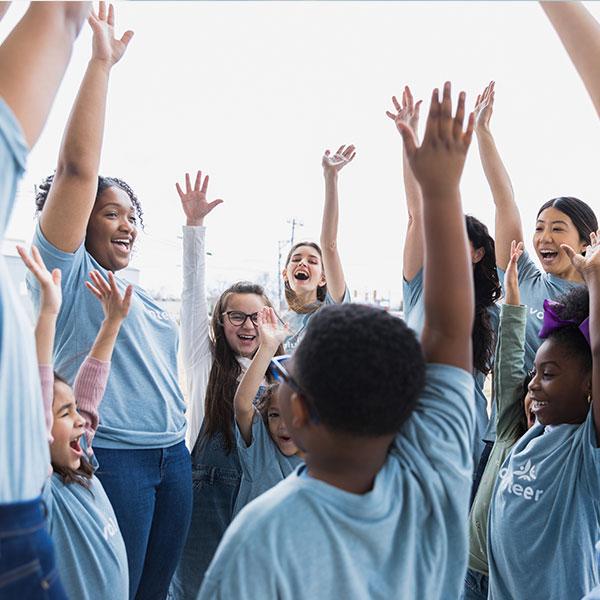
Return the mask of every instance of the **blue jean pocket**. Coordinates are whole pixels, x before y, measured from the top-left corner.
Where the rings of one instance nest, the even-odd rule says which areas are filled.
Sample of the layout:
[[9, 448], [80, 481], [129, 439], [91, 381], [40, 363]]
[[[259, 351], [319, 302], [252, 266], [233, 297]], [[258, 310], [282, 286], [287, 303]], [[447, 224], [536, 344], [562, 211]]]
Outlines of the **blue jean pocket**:
[[192, 481], [193, 489], [196, 490], [206, 486], [225, 486], [235, 488], [239, 486], [241, 479], [241, 473], [235, 469], [200, 465], [192, 465]]

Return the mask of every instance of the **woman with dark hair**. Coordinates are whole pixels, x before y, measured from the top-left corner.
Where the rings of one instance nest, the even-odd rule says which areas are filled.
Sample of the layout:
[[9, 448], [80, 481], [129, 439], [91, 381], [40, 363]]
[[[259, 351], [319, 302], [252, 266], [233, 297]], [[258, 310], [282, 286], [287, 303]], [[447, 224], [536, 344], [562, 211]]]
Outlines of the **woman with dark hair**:
[[312, 315], [323, 305], [345, 302], [350, 302], [350, 296], [345, 280], [337, 245], [337, 235], [339, 216], [338, 191], [338, 174], [343, 167], [353, 160], [355, 153], [355, 146], [341, 146], [333, 156], [327, 149], [322, 159], [325, 182], [325, 201], [322, 224], [320, 246], [313, 242], [300, 242], [295, 244], [288, 254], [282, 276], [284, 281], [286, 302], [289, 308], [283, 319], [289, 324], [291, 334], [284, 345], [287, 352], [291, 352], [298, 344]]
[[[120, 332], [102, 406], [100, 423], [95, 439], [95, 454], [99, 463], [97, 474], [113, 506], [126, 547], [129, 573], [129, 594], [131, 598], [165, 597], [189, 527], [192, 500], [190, 455], [185, 446], [185, 405], [178, 381], [177, 363], [178, 333], [177, 323], [137, 284], [133, 291], [130, 313]], [[120, 40], [114, 37], [114, 10], [100, 2], [99, 23], [94, 29], [92, 54], [65, 130], [55, 175], [38, 190], [36, 202], [41, 212], [33, 239], [49, 269], [61, 268], [64, 301], [58, 319], [55, 345], [56, 369], [71, 383], [95, 336], [103, 317], [102, 309], [82, 284], [90, 271], [98, 270], [104, 278], [127, 267], [138, 232], [139, 204], [129, 186], [119, 180], [98, 177], [109, 79], [113, 67], [122, 57], [133, 34], [127, 31]], [[29, 276], [28, 281], [34, 304], [39, 304], [39, 285]], [[116, 275], [117, 286], [122, 293], [128, 283]]]
[[[235, 439], [233, 401], [239, 382], [260, 345], [260, 335], [257, 327], [259, 310], [272, 305], [261, 286], [248, 282], [235, 283], [223, 292], [214, 306], [210, 320], [205, 285], [205, 234], [204, 219], [222, 200], [207, 201], [208, 175], [203, 179], [199, 171], [193, 187], [188, 173], [184, 190], [177, 184], [177, 189], [186, 218], [186, 224], [183, 228], [183, 286], [181, 311], [182, 353], [188, 392], [189, 445], [192, 456], [193, 503], [191, 524], [182, 555], [170, 587], [170, 597], [180, 600], [196, 600], [206, 570], [232, 517], [242, 475]], [[270, 375], [265, 375], [265, 384], [272, 379]]]
[[[538, 334], [542, 324], [544, 299], [553, 299], [583, 283], [583, 279], [571, 263], [560, 244], [568, 244], [579, 252], [583, 251], [590, 241], [590, 234], [598, 228], [597, 216], [587, 204], [574, 197], [560, 197], [545, 202], [538, 211], [533, 239], [533, 246], [543, 269], [537, 266], [525, 250], [518, 263], [520, 289], [523, 303], [529, 307], [526, 340], [526, 368], [531, 369], [536, 351], [540, 344]], [[477, 116], [475, 131], [477, 136], [483, 168], [491, 190], [496, 210], [496, 222], [495, 233], [497, 266], [502, 279], [510, 258], [511, 240], [523, 241], [524, 237], [519, 210], [515, 201], [511, 181], [498, 152], [490, 128], [490, 123], [494, 102], [494, 82], [491, 82], [478, 99], [475, 111]]]
[[[477, 465], [485, 446], [484, 442], [490, 435], [488, 431], [489, 420], [487, 412], [487, 401], [483, 389], [486, 377], [491, 372], [499, 317], [499, 309], [496, 303], [500, 299], [501, 290], [496, 269], [494, 242], [484, 224], [472, 216], [466, 216], [465, 220], [470, 247], [475, 293], [475, 314], [472, 335], [473, 361], [473, 374], [475, 382], [476, 420], [473, 455], [475, 465]], [[424, 319], [423, 288], [424, 275], [423, 271], [424, 249], [422, 203], [422, 193], [404, 150], [403, 155], [403, 173], [409, 217], [408, 228], [404, 247], [403, 270], [403, 291], [404, 317], [408, 325], [419, 334], [422, 330]], [[407, 85], [404, 90], [401, 104], [393, 97], [396, 113], [387, 112], [388, 117], [394, 120], [400, 132], [400, 123], [408, 124], [417, 139], [421, 100], [415, 103], [410, 89]]]

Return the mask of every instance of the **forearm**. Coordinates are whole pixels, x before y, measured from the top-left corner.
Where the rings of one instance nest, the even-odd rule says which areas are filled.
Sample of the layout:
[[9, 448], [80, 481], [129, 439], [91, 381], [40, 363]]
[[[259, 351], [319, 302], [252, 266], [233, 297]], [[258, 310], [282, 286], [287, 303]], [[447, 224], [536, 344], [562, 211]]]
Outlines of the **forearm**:
[[320, 239], [322, 250], [337, 248], [337, 240], [339, 216], [338, 187], [338, 177], [336, 173], [328, 174], [325, 175], [325, 200], [323, 213], [321, 234]]
[[91, 357], [99, 361], [106, 362], [110, 362], [116, 341], [121, 327], [122, 321], [118, 320], [105, 319], [102, 323], [89, 355]]
[[600, 447], [600, 273], [597, 271], [591, 274], [587, 274], [584, 278], [589, 291], [589, 321], [590, 343], [592, 354], [593, 363], [592, 380], [592, 408], [597, 442]]
[[10, 7], [11, 3], [10, 1], [1, 1], [0, 4], [0, 21], [4, 17]]
[[406, 280], [411, 281], [423, 267], [424, 256], [423, 209], [423, 202], [422, 193], [419, 185], [410, 166], [405, 152], [403, 152], [403, 175], [408, 215], [408, 223], [407, 234], [405, 239], [403, 255], [403, 273]]
[[53, 354], [57, 315], [50, 313], [46, 313], [42, 310], [38, 318], [35, 329], [35, 336], [37, 357], [38, 365], [49, 365], [53, 364]]
[[79, 411], [85, 419], [85, 426], [88, 444], [90, 446], [99, 422], [98, 409], [104, 395], [110, 371], [110, 362], [99, 360], [89, 355], [82, 364], [78, 371], [73, 387], [73, 391]]
[[248, 369], [243, 376], [237, 389], [234, 399], [234, 408], [236, 421], [243, 437], [247, 444], [251, 442], [251, 430], [254, 411], [253, 402], [271, 361], [276, 351], [261, 345], [255, 355]]
[[423, 191], [425, 198], [423, 213], [424, 233], [428, 241], [425, 253], [424, 290], [424, 300], [427, 329], [435, 335], [447, 339], [470, 340], [473, 322], [474, 304], [473, 277], [464, 217], [462, 211], [459, 189]]
[[558, 35], [583, 82], [599, 115], [600, 115], [600, 72], [598, 66], [600, 62], [600, 25], [580, 2], [541, 2], [542, 7]]
[[520, 213], [514, 198], [514, 193], [510, 177], [504, 165], [497, 148], [493, 136], [489, 130], [477, 129], [477, 137], [480, 156], [484, 173], [491, 191], [496, 210], [495, 227], [496, 253], [497, 262], [502, 268], [506, 268], [510, 255], [510, 243], [514, 240], [518, 242], [523, 240], [523, 236]]
[[92, 58], [89, 63], [70, 115], [61, 145], [57, 170], [57, 178], [62, 172], [82, 178], [97, 178], [104, 131], [105, 117], [110, 71], [110, 66], [107, 62]]

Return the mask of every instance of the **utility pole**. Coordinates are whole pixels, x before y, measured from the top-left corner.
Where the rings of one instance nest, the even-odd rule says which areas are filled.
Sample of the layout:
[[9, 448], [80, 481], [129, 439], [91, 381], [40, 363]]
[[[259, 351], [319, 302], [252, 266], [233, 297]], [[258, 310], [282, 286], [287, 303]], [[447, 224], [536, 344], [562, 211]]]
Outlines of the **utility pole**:
[[290, 220], [286, 221], [292, 225], [290, 243], [292, 247], [294, 244], [296, 227], [302, 227], [304, 224], [294, 217]]
[[278, 243], [278, 270], [277, 274], [278, 290], [278, 311], [281, 312], [283, 304], [282, 295], [282, 288], [283, 284], [282, 277], [282, 254], [289, 241], [287, 240], [279, 240]]

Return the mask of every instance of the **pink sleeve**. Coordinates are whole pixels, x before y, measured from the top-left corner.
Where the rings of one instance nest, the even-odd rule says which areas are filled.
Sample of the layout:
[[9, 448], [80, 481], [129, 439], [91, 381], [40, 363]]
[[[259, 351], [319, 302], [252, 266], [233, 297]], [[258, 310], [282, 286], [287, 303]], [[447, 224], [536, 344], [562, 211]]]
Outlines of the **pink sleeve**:
[[49, 443], [53, 443], [53, 438], [51, 434], [53, 423], [53, 414], [52, 410], [53, 398], [54, 374], [52, 365], [38, 365], [41, 386], [43, 405]]
[[103, 397], [107, 382], [110, 370], [110, 362], [104, 362], [88, 356], [82, 364], [77, 374], [74, 384], [73, 390], [78, 409], [80, 413], [86, 421], [85, 425], [86, 437], [89, 448], [98, 426], [98, 407]]

